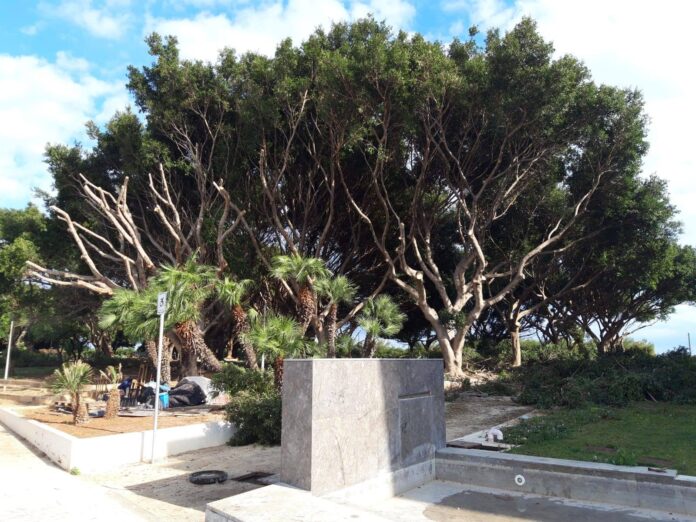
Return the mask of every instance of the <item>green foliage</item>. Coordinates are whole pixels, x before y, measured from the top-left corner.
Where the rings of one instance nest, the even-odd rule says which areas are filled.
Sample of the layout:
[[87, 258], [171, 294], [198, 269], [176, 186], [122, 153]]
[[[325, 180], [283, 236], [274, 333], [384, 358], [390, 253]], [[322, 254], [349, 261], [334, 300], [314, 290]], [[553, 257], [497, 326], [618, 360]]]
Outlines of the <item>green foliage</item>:
[[64, 363], [61, 368], [54, 371], [51, 386], [52, 390], [56, 393], [68, 393], [74, 396], [79, 395], [84, 387], [91, 382], [92, 374], [92, 368], [87, 364], [81, 361]]
[[335, 276], [337, 277], [319, 279], [315, 284], [315, 288], [318, 295], [327, 298], [330, 302], [335, 304], [350, 303], [353, 299], [357, 290], [355, 286], [351, 283], [347, 277], [343, 276]]
[[402, 313], [399, 307], [389, 295], [384, 294], [372, 299], [367, 300], [358, 320], [358, 323], [361, 328], [374, 337], [383, 336], [389, 337], [397, 334], [401, 329], [406, 318], [405, 314]]
[[696, 357], [691, 357], [685, 349], [678, 349], [658, 356], [647, 355], [644, 351], [636, 350], [620, 354], [612, 354], [592, 360], [576, 359], [561, 359], [527, 366], [517, 370], [515, 378], [523, 389], [517, 400], [524, 404], [531, 404], [544, 408], [559, 406], [577, 408], [590, 404], [623, 406], [632, 401], [648, 400], [696, 404]]
[[279, 255], [274, 257], [272, 261], [272, 275], [278, 279], [295, 281], [299, 284], [305, 284], [310, 281], [316, 281], [322, 279], [329, 278], [332, 273], [327, 269], [323, 260], [312, 257], [304, 257], [293, 254], [291, 255]]
[[212, 387], [217, 391], [226, 393], [231, 397], [243, 391], [259, 395], [272, 391], [274, 387], [272, 372], [257, 370], [253, 370], [232, 364], [228, 364], [224, 366], [222, 371], [217, 373], [212, 376]]
[[244, 445], [252, 443], [258, 443], [266, 445], [275, 445], [280, 443], [281, 427], [281, 396], [275, 386], [272, 372], [249, 369], [229, 364], [224, 366], [222, 371], [212, 376], [212, 386], [216, 391], [227, 393], [230, 397], [230, 401], [226, 407], [227, 419], [236, 425], [237, 430], [229, 443], [232, 445]]
[[[11, 356], [11, 364], [16, 367], [56, 367], [61, 365], [62, 360], [59, 354], [55, 353], [45, 353], [29, 349], [15, 349], [13, 348]], [[2, 351], [0, 354], [0, 360], [4, 361], [6, 352]]]
[[243, 334], [254, 347], [258, 354], [265, 354], [273, 359], [278, 356], [289, 357], [302, 357], [311, 355], [316, 348], [313, 343], [305, 342], [300, 328], [297, 322], [288, 316], [270, 313], [253, 321], [249, 332]]
[[269, 390], [260, 394], [250, 391], [241, 391], [231, 398], [230, 403], [226, 406], [227, 416], [230, 421], [235, 423], [237, 430], [229, 443], [234, 446], [244, 445], [252, 443], [259, 443], [265, 445], [276, 445], [280, 443], [281, 437], [281, 421], [282, 405], [280, 393], [275, 390]]

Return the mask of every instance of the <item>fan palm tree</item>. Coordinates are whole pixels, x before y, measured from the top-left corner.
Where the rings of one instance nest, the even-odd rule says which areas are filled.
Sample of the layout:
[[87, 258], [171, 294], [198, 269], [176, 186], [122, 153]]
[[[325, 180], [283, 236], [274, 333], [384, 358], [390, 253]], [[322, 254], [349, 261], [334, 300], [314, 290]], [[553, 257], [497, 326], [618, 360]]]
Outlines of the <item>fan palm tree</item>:
[[216, 283], [215, 291], [219, 300], [223, 303], [231, 310], [232, 328], [232, 332], [234, 337], [241, 346], [245, 354], [247, 360], [247, 364], [250, 369], [258, 370], [257, 356], [253, 345], [249, 340], [247, 334], [250, 329], [249, 315], [243, 308], [242, 303], [252, 283], [252, 280], [245, 280], [235, 281], [228, 277], [225, 277]]
[[284, 358], [288, 356], [304, 356], [306, 348], [304, 344], [303, 334], [297, 322], [286, 316], [275, 314], [269, 314], [253, 322], [249, 331], [243, 334], [258, 352], [266, 355], [273, 360], [275, 386], [280, 390], [282, 387]]
[[[143, 344], [153, 366], [157, 366], [157, 344], [154, 340], [157, 336], [159, 320], [156, 310], [156, 304], [158, 289], [150, 288], [139, 292], [134, 290], [121, 289], [114, 292], [111, 298], [103, 302], [99, 314], [99, 326], [104, 329], [117, 328], [121, 329], [126, 337], [133, 339], [145, 339]], [[171, 372], [168, 353], [163, 353], [162, 368], [162, 379], [168, 382], [171, 378]]]
[[376, 338], [386, 336], [392, 336], [398, 333], [401, 329], [406, 318], [405, 314], [401, 312], [397, 304], [387, 295], [380, 295], [375, 298], [367, 300], [358, 320], [358, 324], [366, 333], [363, 346], [363, 356], [370, 358], [374, 357], [376, 346]]
[[331, 276], [322, 259], [306, 257], [295, 254], [290, 255], [280, 255], [273, 258], [272, 269], [272, 275], [278, 279], [290, 282], [297, 286], [298, 310], [298, 316], [303, 336], [312, 320], [316, 313], [316, 296], [313, 286], [318, 280]]
[[[156, 312], [157, 294], [163, 291], [168, 291], [168, 306], [165, 327], [172, 337], [181, 344], [182, 351], [188, 354], [190, 363], [186, 373], [196, 374], [195, 359], [200, 357], [204, 365], [213, 371], [221, 371], [222, 365], [205, 343], [203, 332], [199, 324], [203, 304], [212, 294], [217, 276], [214, 267], [199, 264], [192, 258], [179, 267], [164, 266], [156, 276], [152, 278], [147, 288], [139, 292], [131, 290], [119, 290], [103, 304], [100, 313], [100, 326], [105, 328], [115, 326], [121, 327], [127, 336], [151, 340], [157, 337], [159, 318]], [[146, 342], [145, 346], [155, 362], [157, 358], [155, 342]], [[163, 373], [163, 379], [170, 379]]]
[[168, 291], [168, 301], [167, 320], [173, 324], [172, 330], [181, 341], [183, 349], [196, 357], [200, 357], [203, 363], [209, 370], [216, 372], [222, 370], [222, 365], [215, 355], [209, 348], [205, 342], [204, 335], [199, 323], [203, 304], [213, 294], [214, 284], [217, 278], [215, 267], [199, 264], [193, 256], [179, 267], [163, 266], [159, 273], [152, 279], [153, 286]]
[[107, 403], [106, 405], [104, 419], [112, 419], [117, 417], [120, 408], [121, 398], [120, 391], [118, 388], [118, 384], [122, 378], [121, 365], [119, 364], [118, 368], [111, 366], [107, 366], [105, 370], [100, 370], [100, 375], [108, 381], [112, 385], [112, 389], [109, 390]]
[[317, 294], [328, 299], [328, 307], [325, 320], [325, 327], [328, 349], [327, 357], [336, 358], [336, 353], [337, 318], [338, 306], [342, 303], [350, 303], [354, 298], [356, 291], [355, 286], [344, 276], [337, 276], [331, 279], [327, 278], [318, 280], [315, 285]]
[[86, 404], [81, 401], [81, 394], [84, 387], [91, 382], [92, 370], [90, 366], [79, 360], [71, 363], [64, 363], [61, 368], [54, 371], [51, 387], [55, 393], [68, 393], [71, 397], [73, 420], [73, 424], [77, 425], [85, 423], [88, 419], [88, 415]]

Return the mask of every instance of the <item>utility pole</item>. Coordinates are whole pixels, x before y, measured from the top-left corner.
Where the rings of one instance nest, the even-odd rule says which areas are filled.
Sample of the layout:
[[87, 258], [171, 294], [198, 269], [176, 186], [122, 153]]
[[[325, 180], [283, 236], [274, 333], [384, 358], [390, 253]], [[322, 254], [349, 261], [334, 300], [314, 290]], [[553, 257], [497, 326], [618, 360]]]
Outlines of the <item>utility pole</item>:
[[14, 320], [11, 320], [10, 327], [7, 350], [6, 358], [6, 362], [4, 376], [4, 380], [7, 381], [9, 376], [10, 356], [11, 355], [12, 343], [14, 324]]
[[155, 389], [154, 410], [154, 421], [152, 437], [151, 463], [154, 464], [155, 460], [156, 435], [158, 426], [158, 420], [160, 397], [161, 364], [162, 358], [164, 321], [167, 302], [167, 292], [158, 293], [157, 312], [160, 316], [159, 331], [158, 349], [157, 358], [157, 365]]
[[688, 341], [688, 345], [689, 353], [690, 357], [692, 355], [691, 344], [690, 337], [690, 333], [687, 333]]

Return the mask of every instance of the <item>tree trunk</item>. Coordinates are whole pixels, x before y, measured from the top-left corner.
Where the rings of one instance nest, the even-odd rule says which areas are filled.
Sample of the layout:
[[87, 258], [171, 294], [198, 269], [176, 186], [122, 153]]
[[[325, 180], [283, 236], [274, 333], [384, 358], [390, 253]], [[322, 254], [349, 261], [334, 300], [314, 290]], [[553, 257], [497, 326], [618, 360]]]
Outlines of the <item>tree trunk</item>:
[[105, 410], [104, 419], [112, 419], [117, 417], [119, 412], [121, 399], [120, 391], [117, 387], [109, 391], [108, 398]]
[[89, 417], [88, 411], [85, 403], [81, 399], [79, 393], [74, 394], [73, 401], [73, 423], [76, 425], [80, 425], [84, 424], [88, 421]]
[[278, 355], [275, 360], [273, 365], [274, 373], [274, 381], [276, 388], [280, 391], [282, 388], [283, 383], [284, 363], [284, 358], [282, 355]]
[[157, 356], [158, 358], [157, 349], [158, 351], [157, 343], [151, 340], [145, 342], [145, 348], [147, 353], [154, 368], [156, 368], [157, 364]]
[[326, 333], [327, 338], [328, 350], [327, 356], [330, 358], [336, 358], [336, 352], [337, 308], [337, 304], [331, 304], [327, 318]]
[[520, 324], [515, 324], [510, 327], [510, 336], [512, 345], [513, 353], [513, 367], [518, 367], [522, 365], [522, 358], [520, 336]]
[[372, 335], [366, 333], [364, 340], [363, 347], [363, 357], [368, 358], [372, 358], [374, 355], [374, 348], [373, 348], [375, 344]]
[[250, 327], [247, 314], [241, 305], [235, 305], [231, 313], [232, 321], [233, 336], [242, 348], [244, 352], [247, 362], [247, 366], [251, 369], [255, 370], [259, 369], [256, 352], [253, 346], [248, 340], [245, 334], [249, 333]]
[[194, 361], [200, 356], [202, 365], [211, 371], [218, 372], [222, 370], [222, 365], [215, 355], [206, 345], [203, 333], [199, 326], [191, 320], [186, 322], [177, 324], [174, 329], [182, 341], [184, 348], [192, 354]]
[[304, 335], [315, 313], [316, 305], [316, 300], [312, 288], [308, 285], [303, 285], [298, 292], [298, 313], [302, 335]]
[[426, 319], [430, 324], [434, 331], [443, 356], [444, 367], [446, 376], [451, 379], [460, 379], [466, 376], [462, 368], [462, 364], [464, 340], [467, 332], [469, 331], [470, 325], [464, 325], [458, 330], [454, 332], [454, 336], [450, 337], [449, 333], [445, 327], [440, 321], [439, 317], [436, 311], [423, 300], [416, 303]]

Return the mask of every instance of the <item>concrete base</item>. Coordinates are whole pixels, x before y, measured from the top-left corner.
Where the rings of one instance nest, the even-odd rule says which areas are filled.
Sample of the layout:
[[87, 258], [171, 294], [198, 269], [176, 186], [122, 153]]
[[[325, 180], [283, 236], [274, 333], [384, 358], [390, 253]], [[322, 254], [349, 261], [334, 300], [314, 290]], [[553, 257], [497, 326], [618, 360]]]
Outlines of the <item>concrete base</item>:
[[[87, 438], [78, 438], [31, 419], [26, 419], [9, 408], [0, 408], [0, 422], [41, 451], [51, 460], [65, 470], [76, 468], [85, 473], [107, 471], [122, 465], [150, 461], [152, 446], [152, 430]], [[169, 428], [158, 429], [155, 452], [156, 458], [164, 458], [168, 456], [226, 444], [232, 436], [235, 429], [232, 424], [225, 422], [209, 422]]]
[[205, 522], [284, 522], [288, 521], [335, 522], [496, 522], [517, 520], [590, 522], [604, 520], [614, 522], [692, 522], [696, 519], [691, 517], [605, 504], [575, 501], [556, 497], [517, 493], [496, 489], [471, 487], [457, 483], [442, 481], [432, 481], [398, 496], [382, 499], [370, 496], [340, 501], [333, 495], [329, 497], [317, 497], [308, 492], [280, 484], [263, 488], [208, 504]]
[[319, 495], [351, 486], [431, 460], [437, 450], [445, 446], [443, 364], [441, 360], [379, 359], [305, 359], [301, 360], [286, 360], [284, 365], [281, 479], [286, 483]]
[[663, 473], [651, 471], [644, 467], [633, 467], [558, 459], [496, 453], [488, 451], [447, 448], [438, 452], [435, 459], [435, 473], [438, 480], [457, 482], [468, 486], [492, 488], [520, 493], [559, 497], [572, 500], [596, 502], [629, 507], [689, 515], [696, 515], [696, 477], [678, 475], [673, 469]]

